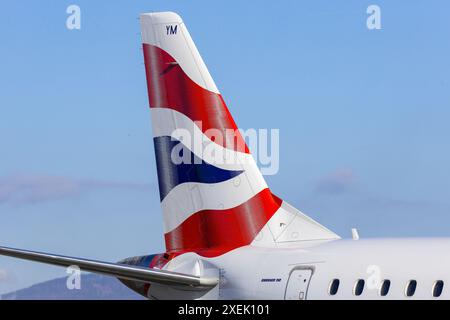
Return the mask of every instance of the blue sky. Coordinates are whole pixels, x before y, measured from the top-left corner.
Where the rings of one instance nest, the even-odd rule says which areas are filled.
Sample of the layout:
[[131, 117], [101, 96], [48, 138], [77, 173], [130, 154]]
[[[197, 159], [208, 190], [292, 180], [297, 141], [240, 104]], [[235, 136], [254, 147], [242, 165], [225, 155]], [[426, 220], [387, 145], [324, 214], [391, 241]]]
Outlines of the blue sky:
[[[450, 40], [449, 2], [443, 1], [406, 1], [210, 1], [3, 1], [0, 16], [1, 61], [0, 84], [0, 245], [113, 261], [126, 257], [164, 251], [162, 227], [138, 19], [139, 12], [174, 10], [182, 16], [240, 128], [280, 128], [280, 172], [266, 179], [275, 193], [344, 237], [349, 237], [351, 227], [358, 227], [361, 237], [402, 236], [450, 236], [450, 125]], [[0, 293], [66, 274], [63, 269], [0, 257]], [[65, 27], [66, 9], [71, 3], [81, 6], [81, 30], [70, 31]], [[366, 29], [366, 7], [375, 3], [381, 7], [382, 30]]]

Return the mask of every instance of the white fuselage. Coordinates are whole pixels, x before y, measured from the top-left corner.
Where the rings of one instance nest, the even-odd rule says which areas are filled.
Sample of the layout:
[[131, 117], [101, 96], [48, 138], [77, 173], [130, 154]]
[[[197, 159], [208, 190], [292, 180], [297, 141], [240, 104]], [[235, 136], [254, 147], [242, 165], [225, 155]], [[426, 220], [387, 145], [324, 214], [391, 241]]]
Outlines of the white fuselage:
[[[450, 299], [450, 254], [450, 238], [410, 239], [385, 239], [339, 240], [324, 242], [308, 242], [285, 244], [276, 248], [264, 248], [252, 246], [242, 247], [215, 258], [204, 258], [190, 252], [177, 257], [165, 267], [169, 270], [180, 270], [193, 273], [199, 272], [198, 261], [206, 263], [209, 267], [216, 268], [220, 276], [220, 285], [206, 294], [182, 292], [176, 297], [183, 298], [214, 299], [364, 299]], [[441, 296], [433, 298], [433, 287], [440, 279], [444, 285]], [[417, 283], [415, 293], [409, 298], [406, 294], [408, 283], [414, 279]], [[389, 290], [385, 296], [381, 296], [380, 289], [383, 280], [390, 280]], [[355, 286], [359, 279], [364, 280], [364, 286], [360, 296], [355, 295]], [[339, 286], [336, 294], [330, 295], [330, 284], [335, 279], [339, 279]], [[150, 294], [156, 298], [164, 298], [165, 294], [159, 297], [159, 289], [154, 287]], [[171, 291], [172, 298], [176, 291]]]

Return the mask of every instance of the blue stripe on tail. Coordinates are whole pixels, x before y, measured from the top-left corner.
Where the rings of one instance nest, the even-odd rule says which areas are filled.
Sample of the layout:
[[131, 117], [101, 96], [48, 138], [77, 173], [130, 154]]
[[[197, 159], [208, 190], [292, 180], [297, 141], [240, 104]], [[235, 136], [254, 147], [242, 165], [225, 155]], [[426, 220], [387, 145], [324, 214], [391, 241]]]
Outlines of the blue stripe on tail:
[[[243, 171], [239, 171], [225, 170], [214, 166], [202, 160], [198, 157], [179, 141], [167, 136], [153, 138], [154, 142], [157, 166], [160, 195], [161, 202], [166, 197], [169, 192], [179, 184], [190, 182], [207, 183], [217, 183], [229, 180], [241, 174]], [[175, 164], [171, 158], [172, 149], [178, 145], [180, 158], [189, 159], [188, 163]]]

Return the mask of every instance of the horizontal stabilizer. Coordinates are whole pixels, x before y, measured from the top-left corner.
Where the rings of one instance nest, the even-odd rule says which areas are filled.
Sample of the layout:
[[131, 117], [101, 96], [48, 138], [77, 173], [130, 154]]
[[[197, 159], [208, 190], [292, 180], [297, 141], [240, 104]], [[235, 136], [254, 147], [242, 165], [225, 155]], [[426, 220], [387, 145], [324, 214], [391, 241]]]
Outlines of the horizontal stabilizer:
[[218, 278], [210, 277], [202, 277], [152, 268], [147, 268], [116, 263], [104, 262], [51, 254], [11, 248], [4, 247], [0, 247], [0, 255], [12, 257], [65, 267], [76, 266], [82, 270], [112, 276], [123, 279], [148, 283], [155, 283], [165, 285], [180, 287], [188, 287], [202, 289], [211, 288], [217, 285], [219, 281]]

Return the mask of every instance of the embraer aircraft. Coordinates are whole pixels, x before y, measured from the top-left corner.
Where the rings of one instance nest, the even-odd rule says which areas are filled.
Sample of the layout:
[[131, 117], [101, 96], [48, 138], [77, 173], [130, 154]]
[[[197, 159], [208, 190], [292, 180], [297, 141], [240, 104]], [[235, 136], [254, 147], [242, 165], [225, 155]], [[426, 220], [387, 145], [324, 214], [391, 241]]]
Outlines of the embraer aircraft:
[[396, 239], [344, 240], [273, 194], [266, 183], [236, 126], [182, 19], [173, 12], [141, 14], [141, 28], [161, 201], [164, 220], [166, 253], [129, 258], [113, 263], [0, 247], [2, 255], [62, 266], [78, 265], [82, 270], [115, 276], [132, 289], [150, 299], [425, 299], [450, 298], [450, 243], [450, 239]]

